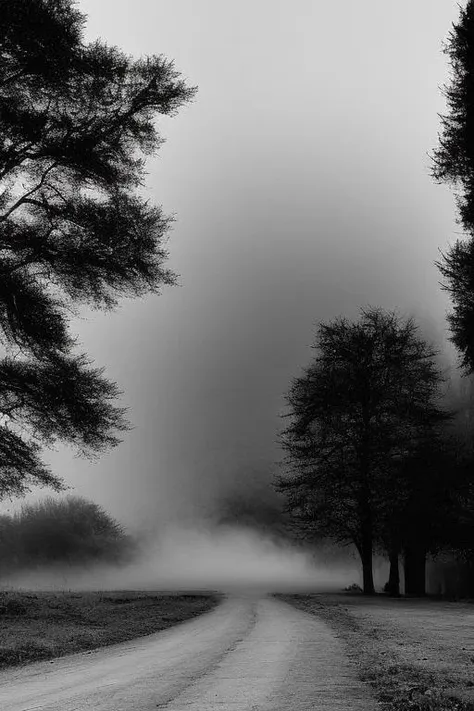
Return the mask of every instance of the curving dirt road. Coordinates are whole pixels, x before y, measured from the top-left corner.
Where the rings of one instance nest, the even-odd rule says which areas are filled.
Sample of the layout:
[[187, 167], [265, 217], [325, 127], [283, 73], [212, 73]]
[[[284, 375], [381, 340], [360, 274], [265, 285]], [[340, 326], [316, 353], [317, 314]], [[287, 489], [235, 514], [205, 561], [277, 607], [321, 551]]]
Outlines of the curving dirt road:
[[355, 671], [345, 656], [342, 644], [322, 621], [277, 600], [250, 595], [227, 599], [215, 610], [169, 630], [130, 642], [92, 652], [68, 656], [51, 662], [37, 663], [0, 674], [0, 710], [7, 711], [148, 711], [159, 709], [170, 711], [268, 711], [370, 711], [378, 707], [366, 687], [356, 679]]

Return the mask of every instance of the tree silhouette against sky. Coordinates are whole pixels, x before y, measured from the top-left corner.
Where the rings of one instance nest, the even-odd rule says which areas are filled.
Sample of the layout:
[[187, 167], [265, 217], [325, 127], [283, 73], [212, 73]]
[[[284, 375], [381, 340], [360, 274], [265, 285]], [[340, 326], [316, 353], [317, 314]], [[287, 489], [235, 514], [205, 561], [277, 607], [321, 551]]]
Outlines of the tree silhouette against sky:
[[161, 209], [139, 196], [144, 179], [145, 157], [154, 154], [162, 141], [153, 123], [157, 114], [171, 115], [192, 98], [196, 90], [185, 85], [171, 62], [159, 55], [135, 60], [101, 41], [83, 42], [84, 17], [70, 0], [14, 0], [3, 4], [0, 37], [0, 335], [3, 351], [0, 367], [0, 496], [24, 493], [31, 483], [60, 487], [60, 481], [41, 459], [41, 447], [60, 441], [73, 445], [80, 453], [92, 455], [118, 443], [118, 433], [127, 428], [123, 409], [115, 404], [120, 390], [76, 348], [76, 340], [68, 330], [68, 320], [82, 305], [102, 309], [114, 309], [121, 297], [143, 295], [175, 282], [175, 277], [165, 266], [167, 254], [163, 244], [170, 222]]

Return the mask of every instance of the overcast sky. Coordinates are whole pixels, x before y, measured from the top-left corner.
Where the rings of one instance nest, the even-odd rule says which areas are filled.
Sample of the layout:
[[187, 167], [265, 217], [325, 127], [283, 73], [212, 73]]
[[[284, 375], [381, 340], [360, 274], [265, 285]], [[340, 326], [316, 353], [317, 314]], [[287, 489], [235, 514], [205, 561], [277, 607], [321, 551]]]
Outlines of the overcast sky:
[[82, 0], [77, 4], [88, 15], [87, 38], [99, 37], [133, 55], [165, 54], [189, 82], [200, 87], [195, 100], [175, 117], [158, 120], [166, 144], [149, 164], [148, 195], [177, 218], [169, 239], [170, 264], [180, 275], [181, 287], [169, 288], [161, 296], [126, 302], [115, 315], [90, 313], [74, 325], [84, 347], [121, 387], [135, 427], [120, 447], [93, 465], [62, 449], [51, 456], [53, 466], [79, 494], [95, 499], [125, 522], [191, 515], [234, 486], [247, 487], [250, 478], [265, 478], [279, 455], [276, 438], [285, 390], [309, 359], [315, 323], [342, 315], [356, 318], [359, 307], [372, 304], [414, 315], [442, 340], [445, 330], [446, 296], [440, 291], [434, 262], [440, 249], [457, 237], [452, 194], [430, 180], [428, 153], [435, 147], [443, 101], [438, 87], [448, 78], [442, 43], [459, 12], [455, 0], [400, 0], [395, 4], [372, 0], [152, 0]]

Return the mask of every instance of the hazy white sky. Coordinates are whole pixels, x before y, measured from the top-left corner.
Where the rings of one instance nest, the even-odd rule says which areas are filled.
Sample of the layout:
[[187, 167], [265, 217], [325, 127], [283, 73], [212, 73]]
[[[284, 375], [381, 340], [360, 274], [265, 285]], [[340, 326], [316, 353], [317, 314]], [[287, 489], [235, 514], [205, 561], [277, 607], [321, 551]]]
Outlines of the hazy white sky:
[[444, 103], [438, 88], [447, 78], [447, 65], [440, 47], [459, 11], [455, 0], [401, 0], [395, 4], [372, 0], [239, 0], [80, 0], [79, 7], [88, 14], [87, 37], [100, 37], [134, 55], [165, 54], [191, 84], [200, 86], [195, 102], [174, 118], [158, 122], [166, 143], [149, 165], [148, 193], [167, 213], [176, 213], [177, 221], [170, 235], [170, 264], [180, 275], [181, 287], [166, 290], [163, 296], [125, 302], [116, 315], [90, 314], [74, 325], [84, 346], [123, 388], [135, 428], [120, 447], [92, 466], [62, 449], [50, 457], [54, 467], [79, 494], [92, 498], [126, 521], [186, 514], [232, 486], [247, 486], [250, 477], [265, 476], [279, 452], [275, 443], [284, 394], [293, 376], [308, 362], [315, 323], [344, 314], [354, 318], [360, 306], [371, 304], [415, 314], [443, 338], [447, 300], [440, 290], [434, 260], [456, 233], [452, 195], [447, 189], [431, 183], [428, 153], [434, 148]]

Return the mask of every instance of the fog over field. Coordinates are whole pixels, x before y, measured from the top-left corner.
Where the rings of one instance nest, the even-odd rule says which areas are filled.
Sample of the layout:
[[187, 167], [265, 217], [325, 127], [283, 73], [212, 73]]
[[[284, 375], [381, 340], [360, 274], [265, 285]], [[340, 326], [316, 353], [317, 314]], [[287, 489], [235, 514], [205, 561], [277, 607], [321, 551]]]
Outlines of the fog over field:
[[322, 553], [312, 555], [244, 528], [227, 527], [211, 530], [202, 526], [190, 528], [171, 526], [151, 540], [143, 543], [141, 552], [132, 563], [119, 566], [107, 565], [43, 568], [22, 572], [7, 578], [4, 582], [7, 586], [35, 590], [201, 590], [216, 589], [222, 591], [257, 589], [264, 592], [292, 590], [337, 591], [359, 580], [360, 576], [356, 560], [348, 558], [344, 561], [334, 562]]
[[[106, 0], [79, 0], [77, 7], [88, 15], [87, 38], [101, 37], [135, 56], [163, 53], [190, 84], [200, 87], [193, 103], [158, 124], [166, 143], [149, 163], [145, 195], [177, 217], [169, 238], [170, 267], [179, 273], [180, 286], [165, 289], [163, 295], [125, 301], [115, 314], [84, 312], [72, 324], [82, 346], [123, 390], [122, 401], [134, 426], [118, 448], [91, 463], [60, 447], [48, 459], [76, 494], [97, 502], [132, 531], [158, 531], [138, 563], [119, 572], [107, 569], [70, 577], [55, 573], [17, 581], [21, 585], [59, 585], [87, 587], [211, 587], [253, 582], [266, 586], [293, 584], [340, 587], [358, 581], [357, 563], [349, 558], [334, 569], [243, 529], [213, 528], [222, 498], [261, 483], [260, 492], [272, 481], [281, 453], [276, 440], [289, 382], [308, 361], [316, 323], [343, 315], [352, 318], [368, 303], [415, 317], [425, 333], [441, 347], [443, 366], [454, 367], [452, 351], [446, 344], [447, 296], [441, 291], [434, 261], [456, 235], [453, 199], [449, 189], [432, 184], [429, 155], [436, 144], [440, 113], [446, 108], [438, 87], [448, 78], [442, 43], [458, 11], [455, 0], [402, 0], [392, 5], [373, 0], [331, 2], [266, 0], [224, 3], [220, 0], [134, 0]], [[16, 502], [4, 502], [3, 511], [15, 511]]]

